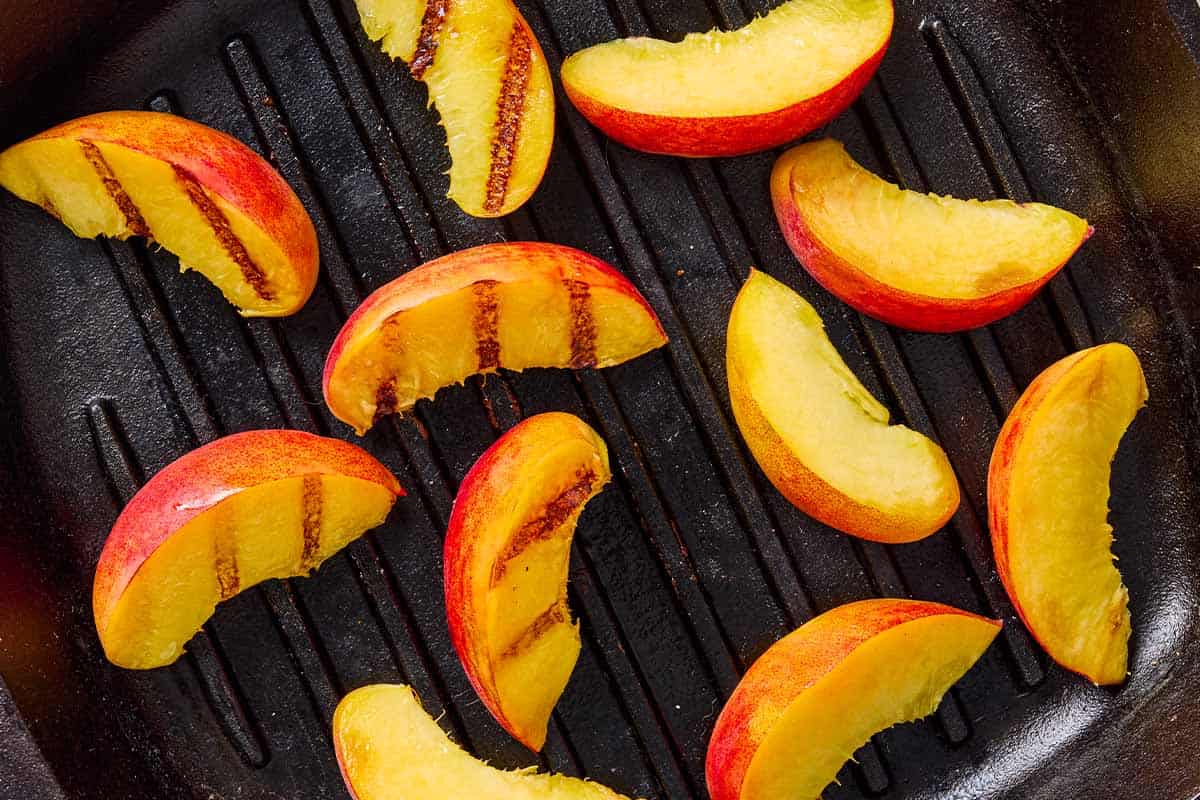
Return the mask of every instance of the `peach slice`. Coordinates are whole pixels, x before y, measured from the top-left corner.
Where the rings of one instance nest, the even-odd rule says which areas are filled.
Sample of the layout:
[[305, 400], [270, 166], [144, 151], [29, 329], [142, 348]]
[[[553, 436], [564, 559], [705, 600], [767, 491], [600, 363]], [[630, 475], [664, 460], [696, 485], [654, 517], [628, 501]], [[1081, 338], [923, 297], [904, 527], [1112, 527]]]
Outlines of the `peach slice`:
[[653, 311], [633, 285], [611, 266], [583, 252], [562, 245], [528, 242], [486, 245], [457, 252], [422, 265], [374, 292], [345, 323], [326, 360], [323, 383], [325, 399], [332, 413], [362, 434], [386, 414], [408, 411], [419, 399], [433, 397], [439, 388], [460, 383], [472, 374], [540, 367], [607, 367], [636, 357], [665, 344], [666, 337]]
[[1002, 428], [991, 459], [988, 486], [990, 526], [998, 572], [1022, 620], [1055, 662], [1100, 684], [1119, 684], [1127, 678], [1127, 645], [1131, 630], [1127, 593], [1111, 552], [1112, 528], [1107, 521], [1111, 464], [1123, 435], [1149, 394], [1138, 358], [1126, 345], [1111, 343], [1080, 351], [1057, 362], [1037, 377], [1020, 398]]
[[444, 549], [446, 607], [452, 640], [468, 677], [493, 716], [511, 735], [536, 752], [544, 745], [549, 717], [568, 680], [580, 652], [579, 626], [571, 621], [566, 594], [570, 547], [575, 527], [584, 506], [611, 478], [606, 447], [599, 435], [580, 419], [566, 413], [547, 413], [528, 418], [510, 430], [482, 455], [464, 479], [454, 505]]
[[362, 23], [369, 39], [381, 41], [384, 52], [407, 63], [413, 76], [427, 85], [431, 103], [436, 106], [446, 131], [451, 160], [449, 197], [467, 213], [479, 217], [496, 217], [510, 213], [524, 203], [538, 187], [548, 162], [554, 136], [554, 98], [550, 72], [535, 36], [511, 0], [356, 0]]
[[0, 185], [27, 201], [42, 207], [82, 238], [142, 236], [179, 256], [181, 270], [194, 269], [211, 281], [244, 316], [285, 316], [302, 308], [315, 287], [319, 257], [316, 234], [309, 216], [287, 183], [268, 163], [239, 141], [223, 133], [172, 114], [120, 110], [78, 118], [46, 131], [0, 153]]
[[860, 93], [878, 67], [890, 39], [893, 22], [892, 0], [789, 0], [739, 30], [690, 34], [678, 43], [639, 37], [604, 43], [571, 55], [562, 66], [562, 82], [570, 100], [587, 119], [609, 136], [630, 147], [647, 152], [694, 157], [734, 156], [775, 147], [815, 130], [842, 112]]
[[840, 530], [865, 539], [890, 543], [914, 542], [938, 530], [956, 510], [960, 498], [957, 480], [943, 450], [928, 438], [901, 425], [890, 425], [888, 410], [873, 397], [848, 368], [825, 333], [820, 316], [802, 297], [763, 273], [753, 270], [734, 303], [727, 334], [727, 371], [731, 403], [737, 423], [751, 451], [768, 478], [793, 504], [813, 517]]
[[777, 160], [770, 182], [777, 217], [787, 242], [807, 271], [825, 288], [862, 313], [903, 328], [928, 332], [951, 332], [984, 326], [1015, 311], [1028, 302], [1066, 263], [1092, 232], [1087, 222], [1068, 212], [1040, 203], [1017, 204], [1009, 200], [962, 200], [905, 190], [874, 175], [855, 162], [838, 141], [824, 140], [796, 146]]
[[214, 612], [216, 604], [263, 580], [307, 574], [339, 549], [384, 520], [402, 488], [386, 468], [362, 449], [340, 441], [291, 430], [260, 430], [226, 436], [189, 453], [168, 465], [141, 488], [120, 514], [104, 545], [94, 578], [93, 609], [100, 640], [110, 661], [125, 668], [146, 669], [170, 664], [181, 655], [185, 644]]
[[593, 782], [565, 776], [537, 773], [531, 770], [502, 771], [472, 757], [453, 743], [423, 708], [412, 689], [402, 685], [375, 684], [351, 692], [339, 703], [333, 718], [333, 737], [336, 759], [353, 800], [415, 800], [483, 798], [503, 798], [507, 800], [629, 800], [609, 789]]
[[817, 800], [846, 760], [876, 733], [898, 723], [916, 720], [933, 712], [948, 689], [977, 661], [999, 632], [1001, 623], [936, 603], [897, 599], [875, 599], [845, 604], [816, 617], [770, 647], [747, 672], [720, 713], [707, 751], [706, 776], [711, 800]]

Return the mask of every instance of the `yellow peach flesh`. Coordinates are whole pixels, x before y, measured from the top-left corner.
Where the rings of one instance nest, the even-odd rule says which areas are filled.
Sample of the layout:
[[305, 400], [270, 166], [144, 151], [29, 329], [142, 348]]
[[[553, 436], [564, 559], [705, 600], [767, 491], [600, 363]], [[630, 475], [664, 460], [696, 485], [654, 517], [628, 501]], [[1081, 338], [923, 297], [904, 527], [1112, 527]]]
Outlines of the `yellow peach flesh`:
[[509, 800], [627, 800], [622, 796], [599, 784], [570, 777], [538, 773], [528, 770], [505, 772], [489, 766], [458, 748], [424, 710], [410, 687], [395, 685], [374, 685], [353, 691], [342, 700], [334, 714], [333, 731], [336, 756], [347, 784], [356, 800], [429, 800], [433, 798], [505, 798]]

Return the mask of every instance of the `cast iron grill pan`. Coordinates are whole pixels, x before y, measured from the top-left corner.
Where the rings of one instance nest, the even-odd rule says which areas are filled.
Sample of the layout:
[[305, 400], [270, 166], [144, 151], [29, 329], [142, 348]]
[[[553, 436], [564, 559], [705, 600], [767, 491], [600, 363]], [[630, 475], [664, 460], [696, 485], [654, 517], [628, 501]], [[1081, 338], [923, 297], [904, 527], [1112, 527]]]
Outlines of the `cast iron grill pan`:
[[[877, 596], [918, 596], [1005, 619], [1003, 636], [929, 720], [885, 731], [858, 754], [827, 798], [1191, 798], [1200, 792], [1198, 483], [1197, 225], [1198, 12], [1185, 1], [898, 0], [896, 35], [880, 72], [859, 101], [827, 129], [869, 167], [912, 188], [969, 196], [1044, 200], [1088, 216], [1098, 234], [1028, 308], [986, 329], [950, 337], [904, 333], [858, 315], [819, 288], [795, 263], [775, 225], [766, 186], [774, 154], [695, 162], [638, 154], [603, 139], [561, 97], [555, 152], [543, 186], [526, 208], [500, 222], [468, 218], [446, 199], [444, 136], [419, 84], [363, 37], [351, 0], [181, 0], [153, 10], [131, 2], [88, 29], [84, 42], [42, 75], [0, 89], [0, 146], [73, 116], [116, 107], [174, 112], [230, 132], [270, 158], [297, 191], [319, 229], [323, 274], [304, 311], [283, 321], [241, 320], [202, 278], [178, 274], [175, 258], [139, 243], [79, 241], [38, 209], [0, 195], [0, 675], [0, 798], [345, 798], [328, 735], [332, 712], [343, 693], [372, 681], [408, 682], [460, 743], [502, 767], [533, 764], [591, 777], [642, 798], [704, 798], [704, 748], [717, 712], [748, 664], [783, 633], [840, 602]], [[229, 600], [174, 667], [137, 674], [104, 662], [89, 613], [91, 576], [104, 538], [121, 507], [147, 477], [195, 446], [240, 429], [283, 426], [356, 439], [320, 402], [320, 368], [335, 331], [366, 294], [416, 264], [454, 250], [508, 238], [570, 243], [618, 265], [649, 298], [672, 339], [668, 348], [604, 372], [537, 371], [473, 380], [372, 431], [363, 442], [409, 489], [387, 524], [326, 563], [314, 578], [271, 583]], [[986, 470], [992, 442], [1013, 401], [1038, 372], [1068, 352], [1110, 339], [1130, 343], [1144, 360], [1152, 398], [1127, 435], [1114, 466], [1112, 519], [1134, 619], [1131, 680], [1119, 690], [1098, 689], [1050, 664], [1018, 622], [994, 571], [986, 525]], [[583, 651], [538, 762], [493, 724], [456, 662], [443, 617], [440, 544], [456, 487], [477, 455], [521, 417], [548, 410], [575, 412], [603, 433], [614, 462], [614, 483], [586, 507], [571, 566], [571, 606], [582, 621]], [[935, 437], [947, 450], [964, 488], [964, 504], [944, 531], [918, 544], [890, 547], [858, 541], [821, 526], [786, 504], [755, 467], [734, 428], [724, 386], [724, 329], [734, 294], [753, 263], [811, 299], [848, 363], [899, 420]], [[764, 0], [532, 0], [519, 2], [556, 71], [563, 54], [622, 35], [677, 37], [717, 25], [734, 28], [775, 3]]]

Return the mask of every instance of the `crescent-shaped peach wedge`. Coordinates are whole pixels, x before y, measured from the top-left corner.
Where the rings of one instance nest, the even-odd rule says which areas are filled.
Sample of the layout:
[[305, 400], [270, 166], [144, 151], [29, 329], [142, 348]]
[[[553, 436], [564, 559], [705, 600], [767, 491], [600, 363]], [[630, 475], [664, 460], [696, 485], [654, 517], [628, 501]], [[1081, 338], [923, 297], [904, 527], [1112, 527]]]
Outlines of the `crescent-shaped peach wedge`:
[[648, 152], [694, 157], [732, 156], [768, 149], [808, 134], [838, 115], [855, 99], [877, 69], [890, 39], [893, 21], [892, 0], [788, 0], [739, 30], [691, 34], [676, 43], [637, 36], [593, 46], [565, 59], [561, 77], [568, 97], [585, 117], [612, 138], [632, 148]]
[[798, 145], [779, 158], [772, 173], [771, 189], [776, 215], [788, 243], [805, 269], [825, 288], [862, 313], [903, 328], [927, 332], [953, 332], [982, 326], [1009, 315], [1028, 302], [1066, 263], [1092, 232], [1086, 221], [1066, 211], [1038, 203], [1017, 204], [1009, 200], [962, 200], [900, 189], [857, 165], [840, 143], [829, 139]]
[[333, 739], [336, 758], [350, 795], [355, 800], [461, 800], [489, 798], [499, 800], [629, 800], [598, 783], [571, 777], [537, 773], [531, 770], [501, 771], [473, 757], [454, 744], [423, 708], [412, 689], [406, 686], [377, 684], [351, 691], [339, 704], [333, 717]]
[[194, 269], [211, 281], [244, 316], [284, 316], [302, 307], [315, 287], [319, 256], [313, 224], [294, 192], [270, 165], [241, 142], [221, 132], [171, 114], [119, 110], [82, 117], [43, 132], [0, 153], [0, 184], [21, 198], [44, 208], [82, 238], [142, 236], [178, 256], [182, 270]]
[[749, 669], [719, 715], [707, 752], [706, 775], [711, 800], [817, 800], [852, 753], [878, 732], [899, 723], [916, 720], [933, 712], [946, 692], [978, 659], [1000, 631], [1000, 623], [936, 603], [899, 599], [875, 599], [839, 606], [813, 619], [769, 648]]
[[345, 323], [328, 356], [323, 379], [325, 401], [335, 416], [353, 426], [361, 435], [385, 414], [408, 411], [419, 399], [432, 397], [439, 388], [460, 383], [472, 374], [537, 367], [605, 367], [626, 361], [663, 345], [667, 340], [654, 312], [632, 284], [613, 267], [581, 251], [561, 245], [529, 242], [485, 245], [446, 256], [420, 266], [374, 292]]
[[1100, 684], [1117, 684], [1126, 680], [1130, 631], [1128, 595], [1111, 553], [1112, 529], [1107, 520], [1111, 463], [1127, 427], [1147, 400], [1148, 392], [1138, 357], [1126, 345], [1111, 343], [1080, 351], [1054, 364], [1035, 379], [1012, 410], [1001, 431], [992, 456], [988, 485], [990, 526], [998, 572], [1022, 620], [1055, 662]]
[[185, 644], [213, 613], [217, 603], [267, 579], [303, 575], [367, 530], [382, 523], [402, 489], [390, 471], [362, 449], [340, 441], [291, 430], [260, 430], [226, 436], [189, 453], [168, 465], [141, 488], [120, 514], [105, 543], [94, 577], [93, 607], [99, 638], [110, 661], [125, 668], [146, 669], [170, 664], [182, 654]]
[[547, 413], [528, 418], [504, 434], [473, 466], [461, 485], [453, 509], [444, 548], [445, 597], [451, 638], [466, 672], [479, 695], [498, 722], [524, 745], [537, 752], [544, 744], [550, 714], [567, 683], [580, 651], [579, 627], [571, 621], [566, 595], [570, 547], [577, 520], [585, 505], [611, 478], [605, 444], [587, 424], [567, 413]]
[[956, 510], [960, 498], [957, 480], [943, 450], [928, 438], [901, 425], [890, 425], [888, 410], [875, 399], [848, 368], [825, 333], [820, 317], [804, 299], [781, 283], [755, 269], [737, 297], [729, 321], [727, 341], [727, 373], [732, 409], [744, 439], [769, 480], [797, 507], [826, 524], [859, 537], [893, 544], [918, 540], [938, 530]]
[[369, 38], [381, 42], [384, 52], [407, 63], [413, 76], [427, 84], [430, 101], [437, 108], [446, 131], [451, 160], [449, 196], [467, 213], [481, 218], [507, 215], [525, 202], [539, 185], [550, 156], [554, 132], [554, 97], [550, 72], [535, 36], [512, 0], [356, 0], [363, 26]]

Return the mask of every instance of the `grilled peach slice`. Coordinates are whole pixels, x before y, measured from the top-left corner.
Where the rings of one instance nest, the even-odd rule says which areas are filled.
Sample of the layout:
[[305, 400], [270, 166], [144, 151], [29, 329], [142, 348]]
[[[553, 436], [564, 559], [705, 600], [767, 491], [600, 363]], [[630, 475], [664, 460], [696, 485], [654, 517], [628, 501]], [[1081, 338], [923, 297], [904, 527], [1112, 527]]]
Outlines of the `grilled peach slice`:
[[987, 325], [1023, 307], [1066, 263], [1092, 232], [1086, 221], [1066, 211], [1038, 203], [1017, 204], [1009, 200], [968, 201], [900, 189], [862, 168], [837, 141], [824, 140], [799, 145], [783, 155], [772, 170], [771, 187], [776, 214], [788, 244], [807, 271], [822, 285], [858, 311], [899, 327], [926, 332], [953, 332]]
[[289, 430], [262, 430], [230, 435], [195, 450], [168, 465], [143, 486], [120, 514], [103, 548], [95, 575], [93, 609], [100, 640], [110, 661], [125, 668], [146, 669], [170, 664], [180, 656], [185, 644], [214, 612], [216, 604], [266, 579], [306, 574], [358, 536], [383, 521], [402, 488], [386, 468], [362, 449], [341, 441]]
[[1127, 593], [1111, 553], [1112, 529], [1107, 520], [1111, 463], [1123, 434], [1149, 395], [1138, 358], [1126, 345], [1109, 343], [1078, 352], [1054, 364], [1036, 378], [1020, 398], [1002, 428], [990, 463], [988, 488], [990, 526], [998, 572], [1022, 620], [1055, 662], [1100, 684], [1121, 684], [1127, 675], [1127, 645], [1131, 630]]
[[831, 343], [815, 310], [798, 294], [763, 273], [754, 270], [736, 299], [729, 322], [727, 341], [727, 370], [731, 403], [737, 423], [751, 451], [769, 480], [797, 507], [826, 524], [865, 539], [891, 543], [915, 542], [939, 529], [956, 510], [960, 498], [957, 480], [944, 452], [928, 438], [901, 425], [889, 425], [889, 413], [854, 376]]
[[504, 798], [508, 800], [628, 800], [600, 784], [575, 778], [523, 770], [509, 772], [495, 769], [469, 755], [453, 743], [423, 708], [412, 689], [402, 685], [375, 684], [350, 692], [339, 704], [332, 719], [335, 755], [350, 794], [356, 800], [430, 800], [434, 798]]
[[387, 55], [406, 62], [412, 75], [427, 85], [431, 102], [436, 106], [446, 131], [451, 160], [449, 197], [467, 213], [479, 217], [496, 217], [510, 213], [524, 203], [538, 187], [550, 156], [554, 131], [554, 99], [550, 72], [535, 36], [511, 0], [356, 0], [367, 37], [380, 42]]
[[457, 252], [420, 266], [374, 292], [345, 323], [327, 358], [324, 374], [324, 396], [332, 413], [362, 434], [384, 415], [409, 410], [419, 399], [432, 397], [439, 388], [463, 382], [471, 374], [539, 367], [606, 367], [634, 358], [667, 342], [656, 315], [632, 284], [611, 266], [581, 251], [559, 245], [529, 242], [492, 244]]
[[583, 507], [611, 479], [606, 447], [594, 430], [570, 413], [546, 413], [527, 419], [510, 430], [480, 457], [462, 483], [453, 509], [444, 548], [445, 598], [452, 641], [469, 679], [494, 717], [511, 735], [536, 752], [545, 742], [548, 719], [570, 676], [581, 648], [578, 627], [570, 619], [566, 594], [569, 553], [575, 526]]
[[223, 133], [175, 115], [140, 111], [115, 111], [74, 119], [0, 152], [0, 184], [24, 200], [39, 205], [81, 237], [146, 237], [178, 256], [182, 270], [194, 269], [211, 281], [244, 316], [285, 316], [304, 306], [316, 283], [319, 256], [313, 223], [289, 186], [268, 163], [239, 141]]
[[874, 734], [898, 723], [916, 720], [933, 712], [948, 689], [977, 661], [999, 632], [1001, 623], [936, 603], [897, 599], [876, 599], [842, 605], [816, 617], [769, 648], [747, 672], [720, 713], [707, 751], [706, 778], [712, 800], [817, 800], [845, 761]]
[[610, 137], [630, 147], [647, 152], [694, 157], [733, 156], [776, 147], [815, 130], [842, 112], [860, 93], [878, 67], [890, 39], [893, 22], [892, 0], [789, 0], [739, 30], [690, 34], [677, 44], [638, 36], [597, 45], [570, 56], [562, 66], [562, 81], [568, 96], [582, 114]]

